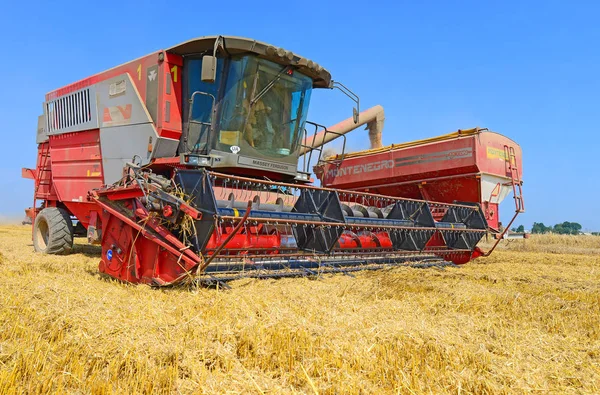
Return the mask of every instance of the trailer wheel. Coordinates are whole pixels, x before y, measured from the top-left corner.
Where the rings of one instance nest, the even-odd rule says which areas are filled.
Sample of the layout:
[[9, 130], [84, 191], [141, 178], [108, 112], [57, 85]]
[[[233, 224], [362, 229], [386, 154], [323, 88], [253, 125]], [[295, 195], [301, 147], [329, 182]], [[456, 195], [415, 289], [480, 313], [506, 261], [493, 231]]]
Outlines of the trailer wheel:
[[43, 209], [36, 217], [33, 228], [33, 242], [35, 251], [47, 254], [67, 254], [72, 250], [73, 244], [73, 227], [70, 216], [64, 209], [53, 207]]

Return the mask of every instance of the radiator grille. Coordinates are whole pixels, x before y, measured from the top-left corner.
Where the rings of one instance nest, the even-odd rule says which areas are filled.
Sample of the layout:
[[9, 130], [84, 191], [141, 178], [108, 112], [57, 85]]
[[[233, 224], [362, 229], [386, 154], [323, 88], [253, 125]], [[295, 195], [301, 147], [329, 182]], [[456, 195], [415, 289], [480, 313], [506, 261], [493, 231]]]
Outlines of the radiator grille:
[[88, 129], [94, 128], [97, 123], [96, 120], [94, 97], [90, 88], [86, 88], [52, 100], [45, 103], [46, 125], [46, 130], [48, 134], [54, 134]]

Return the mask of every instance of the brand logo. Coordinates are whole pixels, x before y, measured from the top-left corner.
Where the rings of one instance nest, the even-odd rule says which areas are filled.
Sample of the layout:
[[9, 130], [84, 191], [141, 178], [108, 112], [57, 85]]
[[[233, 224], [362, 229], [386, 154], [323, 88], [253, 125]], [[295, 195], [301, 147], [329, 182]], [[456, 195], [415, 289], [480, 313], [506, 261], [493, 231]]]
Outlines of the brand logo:
[[125, 104], [127, 105], [105, 107], [103, 111], [103, 119], [102, 126], [106, 127], [109, 126], [121, 125], [130, 123], [132, 115], [132, 104]]
[[394, 167], [394, 162], [391, 160], [383, 160], [380, 161], [352, 166], [341, 167], [336, 169], [332, 169], [327, 172], [327, 176], [332, 177], [354, 175], [373, 172], [385, 169], [389, 169]]
[[271, 162], [269, 161], [255, 159], [242, 156], [238, 156], [238, 163], [242, 165], [249, 166], [254, 166], [269, 169], [282, 171], [287, 172], [295, 171], [295, 169], [288, 165], [284, 163]]
[[281, 164], [256, 160], [252, 160], [252, 164], [256, 165], [257, 166], [271, 168], [283, 170], [288, 170], [289, 166]]
[[503, 149], [499, 149], [491, 147], [488, 146], [486, 150], [487, 157], [490, 159], [500, 159], [506, 161], [507, 159], [506, 153]]

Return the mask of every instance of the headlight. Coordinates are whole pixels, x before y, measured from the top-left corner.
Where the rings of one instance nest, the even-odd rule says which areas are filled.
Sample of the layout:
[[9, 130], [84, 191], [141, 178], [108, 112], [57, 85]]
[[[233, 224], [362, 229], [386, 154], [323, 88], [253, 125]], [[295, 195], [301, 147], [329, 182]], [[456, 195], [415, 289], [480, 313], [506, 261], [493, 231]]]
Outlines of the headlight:
[[305, 181], [309, 181], [309, 174], [307, 173], [299, 172], [295, 178], [298, 180]]
[[208, 167], [211, 165], [211, 161], [210, 157], [206, 157], [186, 154], [182, 154], [180, 158], [180, 163], [187, 165], [193, 166]]

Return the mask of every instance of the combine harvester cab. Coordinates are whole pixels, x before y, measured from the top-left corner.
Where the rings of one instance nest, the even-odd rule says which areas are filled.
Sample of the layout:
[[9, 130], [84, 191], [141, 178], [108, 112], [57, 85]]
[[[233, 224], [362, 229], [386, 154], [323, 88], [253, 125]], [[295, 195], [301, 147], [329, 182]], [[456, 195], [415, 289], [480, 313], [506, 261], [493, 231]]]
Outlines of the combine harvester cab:
[[[149, 55], [48, 93], [37, 125], [38, 156], [36, 169], [23, 169], [23, 177], [35, 179], [33, 207], [27, 210], [32, 218], [34, 247], [38, 252], [59, 254], [71, 251], [74, 233], [85, 233], [90, 243], [103, 246], [99, 271], [127, 282], [165, 285], [194, 280], [197, 274], [210, 273], [232, 279], [241, 272], [253, 276], [284, 276], [327, 271], [334, 272], [372, 268], [435, 256], [461, 264], [483, 253], [475, 246], [489, 229], [484, 214], [478, 203], [431, 202], [427, 199], [406, 197], [394, 192], [374, 193], [367, 188], [337, 189], [310, 185], [309, 165], [313, 154], [318, 153], [319, 166], [329, 166], [321, 160], [321, 146], [364, 124], [370, 129], [372, 148], [379, 148], [383, 114], [379, 105], [359, 114], [358, 98], [344, 86], [332, 81], [329, 72], [318, 64], [282, 48], [244, 38], [215, 36], [195, 39]], [[312, 89], [338, 88], [356, 102], [353, 117], [329, 129], [306, 120]], [[307, 136], [307, 127], [314, 128], [315, 134]]]

